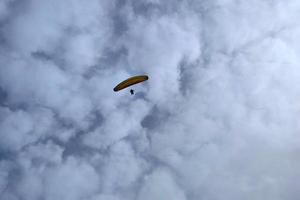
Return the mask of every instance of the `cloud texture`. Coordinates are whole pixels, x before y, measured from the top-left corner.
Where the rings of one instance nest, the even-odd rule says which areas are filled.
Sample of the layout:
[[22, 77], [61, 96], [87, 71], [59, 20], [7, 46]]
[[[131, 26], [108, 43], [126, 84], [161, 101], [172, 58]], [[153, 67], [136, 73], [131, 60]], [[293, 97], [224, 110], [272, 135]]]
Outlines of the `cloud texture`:
[[[250, 1], [228, 0], [192, 0], [174, 1], [147, 0], [143, 1], [127, 0], [104, 1], [56, 0], [1, 0], [0, 8], [0, 199], [7, 200], [156, 200], [200, 200], [241, 199], [272, 200], [281, 199], [296, 200], [300, 195], [300, 136], [300, 32], [299, 15], [300, 3], [295, 0], [256, 0]], [[148, 74], [150, 80], [134, 87], [136, 94], [132, 97], [127, 90], [116, 93], [112, 92], [113, 87], [125, 78], [138, 74]]]

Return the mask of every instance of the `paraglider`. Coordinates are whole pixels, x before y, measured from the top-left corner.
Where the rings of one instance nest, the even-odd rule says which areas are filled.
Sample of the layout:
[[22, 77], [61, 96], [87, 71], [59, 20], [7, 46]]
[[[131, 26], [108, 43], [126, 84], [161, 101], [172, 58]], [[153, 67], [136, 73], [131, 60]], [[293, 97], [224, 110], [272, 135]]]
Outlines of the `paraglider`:
[[[116, 92], [133, 85], [136, 84], [143, 82], [147, 80], [148, 80], [148, 76], [146, 75], [140, 75], [138, 76], [134, 76], [127, 79], [118, 84], [113, 90]], [[132, 88], [130, 91], [131, 95], [135, 94], [134, 93], [134, 91]]]

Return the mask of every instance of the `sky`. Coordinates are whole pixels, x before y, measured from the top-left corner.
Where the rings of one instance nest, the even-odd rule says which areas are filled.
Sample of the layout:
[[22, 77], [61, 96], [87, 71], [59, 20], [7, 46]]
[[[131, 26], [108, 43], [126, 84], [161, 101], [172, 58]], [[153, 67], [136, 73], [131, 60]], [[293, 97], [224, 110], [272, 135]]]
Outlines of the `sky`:
[[[91, 0], [87, 1], [75, 0], [0, 0], [0, 200], [221, 200], [225, 199], [240, 200], [297, 200], [300, 195], [300, 51], [300, 1], [296, 0], [143, 0]], [[114, 93], [113, 88], [121, 81], [131, 76], [145, 74], [150, 78], [146, 82], [131, 87], [136, 93], [131, 96], [128, 89]]]

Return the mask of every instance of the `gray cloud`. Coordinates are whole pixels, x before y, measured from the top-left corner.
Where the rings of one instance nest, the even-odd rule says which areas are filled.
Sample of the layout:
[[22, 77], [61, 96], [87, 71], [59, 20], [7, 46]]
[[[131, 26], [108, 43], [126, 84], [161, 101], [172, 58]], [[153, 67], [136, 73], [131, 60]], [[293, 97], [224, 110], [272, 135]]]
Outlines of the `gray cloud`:
[[[298, 12], [300, 5], [297, 1], [255, 1], [247, 2], [231, 0], [199, 1], [164, 1], [154, 0], [140, 1], [128, 0], [104, 2], [95, 0], [84, 2], [78, 0], [56, 1], [36, 0], [18, 1], [4, 0], [0, 5], [0, 200], [45, 200], [70, 199], [75, 200], [164, 199], [192, 200], [201, 199], [296, 199], [299, 195], [299, 141], [300, 125], [299, 83], [300, 77]], [[135, 86], [136, 95], [132, 96], [125, 90], [115, 94], [112, 89], [117, 83], [132, 75], [146, 73], [151, 78], [143, 84]]]

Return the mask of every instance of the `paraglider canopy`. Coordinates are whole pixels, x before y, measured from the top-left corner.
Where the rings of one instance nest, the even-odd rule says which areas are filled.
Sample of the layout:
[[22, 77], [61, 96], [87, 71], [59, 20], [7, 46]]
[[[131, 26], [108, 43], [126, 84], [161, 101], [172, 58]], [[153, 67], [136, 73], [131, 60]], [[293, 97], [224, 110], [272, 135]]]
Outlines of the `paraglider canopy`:
[[140, 75], [138, 76], [134, 76], [127, 79], [118, 84], [113, 90], [116, 92], [128, 87], [135, 84], [146, 81], [147, 79], [148, 81], [148, 76], [146, 75]]

